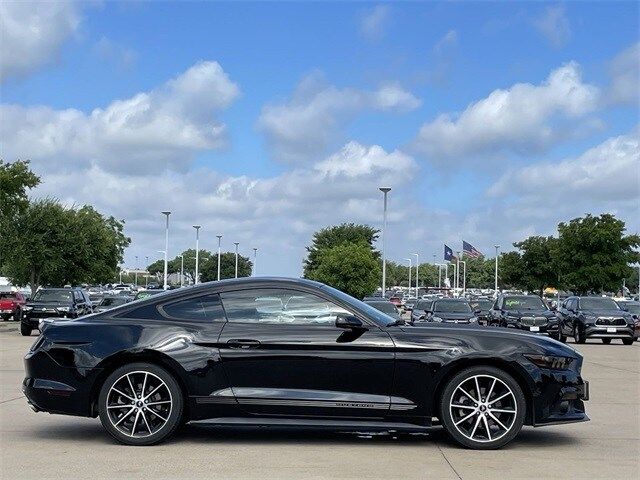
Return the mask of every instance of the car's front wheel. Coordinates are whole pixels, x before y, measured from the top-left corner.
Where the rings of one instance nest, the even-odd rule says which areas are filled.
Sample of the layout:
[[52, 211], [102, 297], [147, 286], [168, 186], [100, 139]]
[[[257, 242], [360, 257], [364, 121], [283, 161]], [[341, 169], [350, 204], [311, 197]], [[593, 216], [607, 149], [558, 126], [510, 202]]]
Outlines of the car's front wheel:
[[32, 332], [32, 328], [27, 324], [26, 324], [23, 322], [21, 322], [20, 327], [20, 332], [22, 336], [30, 336]]
[[623, 344], [626, 345], [632, 345], [634, 343], [634, 339], [632, 338], [630, 339], [622, 339]]
[[573, 334], [575, 343], [578, 344], [582, 344], [586, 343], [586, 337], [583, 332], [578, 323], [577, 322], [574, 326]]
[[525, 397], [519, 385], [509, 374], [497, 368], [488, 366], [478, 366], [463, 370], [447, 382], [440, 400], [440, 413], [442, 422], [448, 434], [457, 442], [466, 447], [476, 449], [497, 449], [509, 443], [520, 431], [524, 422], [526, 405]]
[[109, 434], [122, 443], [130, 445], [150, 445], [158, 443], [170, 437], [180, 425], [183, 414], [184, 402], [181, 389], [171, 374], [157, 365], [146, 363], [132, 363], [119, 368], [106, 379], [99, 394], [99, 413], [102, 424]]

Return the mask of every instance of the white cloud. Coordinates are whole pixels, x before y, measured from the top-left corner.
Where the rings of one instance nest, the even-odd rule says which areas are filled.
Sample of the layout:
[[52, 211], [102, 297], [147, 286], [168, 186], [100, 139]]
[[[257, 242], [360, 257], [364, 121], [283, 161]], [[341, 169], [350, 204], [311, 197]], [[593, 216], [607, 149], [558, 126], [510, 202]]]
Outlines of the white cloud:
[[360, 33], [364, 38], [370, 41], [380, 40], [384, 35], [390, 19], [391, 10], [388, 5], [378, 5], [367, 11], [361, 16], [359, 25]]
[[626, 49], [615, 57], [610, 64], [609, 72], [611, 77], [611, 84], [609, 88], [609, 100], [614, 103], [629, 103], [638, 106], [640, 103], [640, 41]]
[[62, 44], [70, 36], [76, 31], [80, 23], [79, 7], [74, 2], [0, 2], [0, 36], [3, 53], [0, 57], [0, 82], [9, 77], [23, 76], [46, 64], [56, 61]]
[[260, 130], [264, 132], [277, 160], [288, 162], [298, 162], [317, 158], [326, 152], [327, 148], [339, 141], [339, 130], [348, 120], [365, 110], [377, 110], [387, 112], [405, 112], [416, 108], [422, 103], [419, 99], [396, 83], [384, 84], [376, 91], [366, 91], [353, 88], [339, 88], [327, 84], [317, 73], [304, 78], [297, 87], [291, 99], [284, 103], [266, 105], [262, 110], [258, 123]]
[[535, 27], [547, 40], [554, 48], [559, 48], [565, 45], [569, 40], [571, 36], [571, 28], [570, 23], [567, 17], [564, 5], [548, 6], [543, 13], [533, 21]]
[[[539, 85], [524, 83], [516, 84], [505, 90], [499, 89], [494, 91], [487, 97], [471, 104], [459, 115], [444, 114], [422, 126], [413, 147], [435, 163], [443, 163], [451, 159], [466, 159], [488, 154], [492, 155], [502, 152], [526, 152], [543, 149], [561, 140], [575, 135], [583, 128], [594, 123], [580, 124], [579, 119], [597, 108], [600, 96], [599, 88], [582, 82], [579, 66], [574, 63], [569, 63], [551, 72], [547, 79]], [[571, 130], [564, 128], [562, 121], [571, 120]]]
[[450, 30], [434, 45], [433, 49], [436, 54], [442, 54], [452, 46], [456, 45], [458, 40], [458, 35], [456, 30]]
[[516, 196], [522, 205], [528, 203], [551, 208], [559, 203], [569, 203], [574, 210], [587, 204], [605, 207], [609, 204], [616, 203], [620, 205], [635, 205], [636, 211], [640, 205], [640, 129], [637, 128], [629, 134], [611, 138], [585, 152], [576, 158], [561, 161], [537, 163], [517, 170], [508, 171], [490, 187], [487, 193], [492, 197]]
[[96, 108], [89, 114], [74, 109], [54, 110], [47, 107], [24, 107], [16, 105], [4, 105], [0, 107], [0, 136], [3, 141], [3, 155], [7, 158], [31, 158], [35, 163], [46, 164], [48, 169], [67, 169], [73, 164], [98, 163], [103, 170], [134, 173], [152, 168], [156, 169], [168, 166], [177, 169], [186, 168], [195, 151], [221, 148], [226, 142], [226, 127], [215, 119], [215, 114], [228, 107], [239, 94], [239, 90], [217, 62], [200, 62], [158, 89], [137, 94], [130, 98], [113, 102], [105, 108]]
[[396, 173], [412, 172], [415, 168], [415, 162], [411, 157], [397, 150], [391, 153], [387, 153], [382, 147], [375, 145], [370, 147], [366, 147], [356, 142], [350, 142], [338, 152], [329, 157], [315, 166], [316, 170], [332, 177], [343, 175], [350, 177], [354, 177], [370, 174], [376, 170], [383, 171], [390, 171]]

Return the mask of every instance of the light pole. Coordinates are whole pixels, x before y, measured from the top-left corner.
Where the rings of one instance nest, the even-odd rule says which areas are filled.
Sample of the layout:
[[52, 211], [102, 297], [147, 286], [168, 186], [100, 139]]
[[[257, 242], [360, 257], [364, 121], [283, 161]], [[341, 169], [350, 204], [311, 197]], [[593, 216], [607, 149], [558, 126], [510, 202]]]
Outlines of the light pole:
[[416, 283], [415, 296], [416, 300], [418, 298], [419, 280], [419, 257], [417, 253], [412, 254], [416, 256]]
[[181, 289], [184, 285], [183, 283], [184, 273], [184, 254], [182, 254], [180, 255], [181, 259], [181, 264], [180, 281], [180, 285]]
[[[158, 250], [158, 253], [161, 253], [166, 256], [166, 251], [164, 250]], [[165, 289], [166, 291], [166, 288]]]
[[134, 280], [134, 284], [136, 288], [137, 286], [138, 268], [138, 257], [136, 254], [135, 259], [135, 265]]
[[235, 278], [238, 278], [238, 250], [239, 242], [234, 242], [235, 248]]
[[196, 246], [195, 267], [195, 278], [194, 283], [197, 284], [199, 283], [199, 229], [202, 227], [199, 225], [193, 225], [193, 227], [196, 231]]
[[254, 254], [253, 273], [254, 276], [257, 276], [257, 248], [253, 248]]
[[466, 261], [461, 260], [460, 263], [464, 264], [463, 265], [463, 278], [462, 289], [463, 297], [466, 292]]
[[443, 265], [438, 263], [435, 263], [438, 269], [438, 286], [439, 290], [441, 288], [442, 270]]
[[496, 251], [495, 262], [495, 281], [494, 298], [497, 298], [498, 292], [498, 252], [500, 247], [501, 246], [497, 244], [495, 245], [494, 246]]
[[164, 282], [163, 289], [166, 290], [168, 289], [168, 256], [169, 222], [169, 217], [171, 213], [170, 211], [163, 211], [162, 214], [166, 216], [165, 240], [164, 261]]
[[221, 241], [222, 235], [217, 235], [218, 240], [217, 261], [217, 280], [220, 281], [221, 271]]
[[457, 288], [458, 268], [457, 270], [458, 265], [457, 262], [455, 263], [453, 263], [454, 272], [453, 277], [453, 294], [454, 298], [456, 296]]
[[149, 263], [148, 261], [149, 257], [147, 256], [145, 256], [146, 265], [145, 270], [145, 289], [149, 288], [148, 287], [148, 269]]
[[389, 187], [380, 187], [379, 189], [383, 194], [383, 217], [382, 240], [382, 296], [385, 297], [386, 287], [386, 260], [385, 241], [387, 217], [387, 198], [388, 192], [392, 189]]
[[449, 262], [448, 262], [444, 264], [445, 268], [445, 287], [448, 282], [449, 286], [448, 288], [450, 289], [450, 284], [449, 280], [448, 273]]
[[409, 295], [411, 291], [412, 276], [411, 272], [412, 268], [412, 260], [413, 259], [409, 258], [404, 259], [409, 262], [409, 274], [408, 278], [409, 278], [408, 289]]

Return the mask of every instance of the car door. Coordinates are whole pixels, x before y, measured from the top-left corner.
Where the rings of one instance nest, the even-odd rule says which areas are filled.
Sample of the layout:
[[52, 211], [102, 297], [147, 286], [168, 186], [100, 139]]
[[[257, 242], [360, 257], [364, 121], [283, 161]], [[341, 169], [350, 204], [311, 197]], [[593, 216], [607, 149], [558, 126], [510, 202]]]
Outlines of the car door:
[[499, 326], [501, 322], [501, 312], [502, 298], [503, 297], [499, 296], [494, 303], [489, 313], [489, 326], [497, 325]]
[[386, 332], [365, 318], [359, 317], [364, 323], [363, 328], [351, 330], [336, 327], [336, 316], [353, 314], [330, 299], [308, 291], [279, 288], [266, 288], [222, 292], [221, 296], [227, 319], [219, 340], [222, 363], [231, 385], [231, 391], [217, 392], [221, 396], [233, 395], [244, 410], [250, 413], [264, 415], [352, 417], [382, 416], [389, 410], [395, 357], [393, 341]]

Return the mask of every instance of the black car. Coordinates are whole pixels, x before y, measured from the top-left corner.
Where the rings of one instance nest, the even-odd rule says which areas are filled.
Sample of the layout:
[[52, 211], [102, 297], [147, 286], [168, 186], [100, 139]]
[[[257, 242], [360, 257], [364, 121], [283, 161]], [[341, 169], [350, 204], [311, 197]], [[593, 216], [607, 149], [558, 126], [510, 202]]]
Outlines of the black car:
[[46, 318], [58, 317], [61, 318], [76, 318], [92, 312], [93, 308], [91, 301], [86, 293], [80, 288], [73, 287], [71, 288], [40, 288], [26, 304], [23, 308], [23, 312], [20, 331], [23, 336], [30, 336], [33, 329], [38, 329], [40, 320]]
[[574, 296], [566, 299], [557, 311], [560, 322], [560, 341], [566, 341], [567, 336], [572, 336], [575, 342], [581, 344], [592, 338], [599, 339], [606, 344], [610, 344], [612, 339], [620, 339], [626, 345], [632, 345], [635, 337], [635, 324], [632, 314], [621, 309], [613, 299], [605, 297], [586, 296], [584, 297]]
[[554, 311], [550, 310], [546, 303], [539, 296], [533, 295], [518, 295], [500, 294], [497, 298], [493, 307], [490, 311], [490, 316], [489, 325], [517, 329], [542, 334], [546, 334], [558, 339], [558, 319]]
[[103, 298], [94, 309], [95, 312], [103, 312], [111, 309], [125, 304], [133, 300], [133, 297], [121, 295], [108, 295]]
[[397, 307], [389, 301], [379, 298], [376, 300], [365, 300], [364, 303], [371, 306], [393, 318], [396, 320], [401, 320], [401, 315]]
[[490, 311], [495, 301], [488, 299], [478, 298], [476, 299], [469, 300], [469, 303], [472, 309], [477, 313], [478, 323], [484, 325], [488, 325], [490, 317]]
[[426, 320], [427, 314], [432, 309], [433, 300], [421, 299], [416, 302], [411, 312], [410, 321], [414, 322]]
[[634, 329], [635, 331], [634, 336], [636, 341], [638, 341], [640, 334], [640, 301], [624, 301], [622, 302], [617, 302], [621, 309], [631, 314], [634, 321]]
[[333, 288], [305, 279], [245, 278], [206, 283], [173, 291], [76, 320], [57, 320], [44, 324], [42, 333], [25, 357], [24, 393], [33, 410], [99, 418], [107, 432], [117, 440], [130, 445], [150, 445], [168, 438], [183, 422], [205, 422], [217, 425], [267, 425], [312, 427], [342, 430], [399, 430], [426, 432], [442, 427], [459, 443], [469, 448], [488, 449], [501, 447], [511, 441], [524, 425], [539, 426], [588, 420], [583, 401], [588, 399], [588, 383], [581, 378], [582, 356], [571, 348], [543, 337], [425, 322], [421, 328], [403, 324], [376, 309]]
[[470, 323], [477, 324], [477, 314], [480, 312], [474, 312], [469, 304], [466, 300], [462, 299], [447, 298], [445, 299], [439, 299], [432, 301], [430, 305], [426, 306], [426, 316], [422, 321], [441, 323], [470, 324]]

